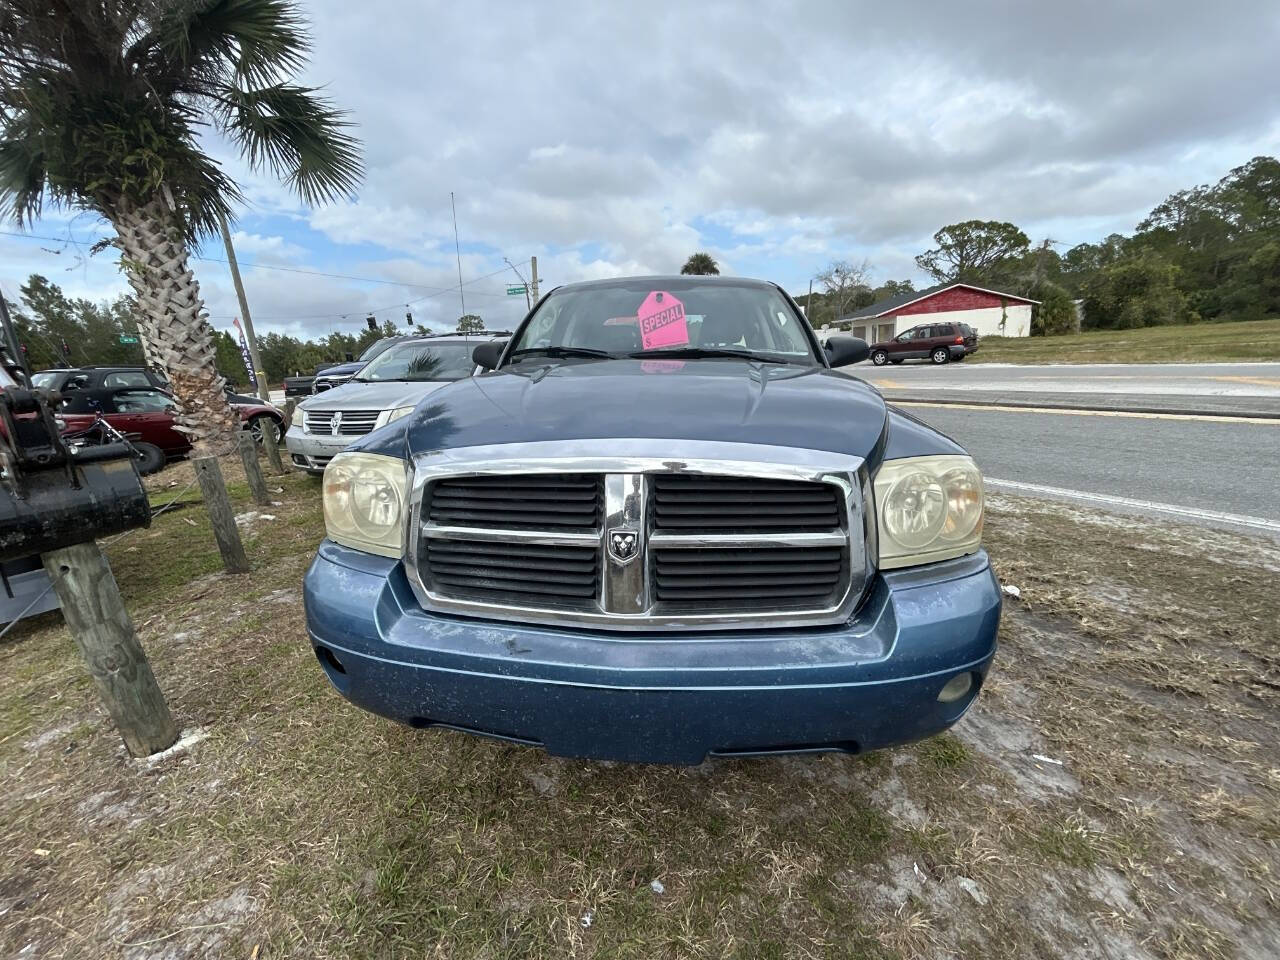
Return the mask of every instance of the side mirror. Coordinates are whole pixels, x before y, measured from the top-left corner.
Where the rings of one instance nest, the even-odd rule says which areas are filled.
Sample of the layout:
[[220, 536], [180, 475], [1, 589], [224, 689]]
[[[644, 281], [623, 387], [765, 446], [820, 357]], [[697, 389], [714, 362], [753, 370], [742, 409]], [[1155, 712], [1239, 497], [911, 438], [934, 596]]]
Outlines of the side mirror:
[[487, 341], [479, 344], [473, 349], [472, 358], [476, 364], [486, 370], [492, 370], [496, 368], [503, 352], [507, 345], [507, 340]]
[[870, 349], [865, 340], [846, 335], [836, 335], [829, 338], [825, 345], [825, 349], [830, 367], [839, 367], [860, 362], [868, 358]]

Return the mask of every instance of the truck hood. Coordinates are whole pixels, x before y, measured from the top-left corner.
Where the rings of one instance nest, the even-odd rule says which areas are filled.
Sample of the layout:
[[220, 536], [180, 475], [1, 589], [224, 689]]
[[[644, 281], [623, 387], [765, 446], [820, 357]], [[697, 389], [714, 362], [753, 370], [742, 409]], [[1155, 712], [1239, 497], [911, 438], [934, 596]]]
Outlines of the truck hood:
[[365, 365], [365, 361], [357, 361], [353, 362], [346, 362], [323, 368], [315, 375], [319, 377], [338, 376], [352, 376], [357, 372]]
[[388, 381], [368, 383], [351, 381], [310, 397], [299, 404], [299, 408], [309, 411], [362, 410], [383, 410], [415, 405], [424, 397], [448, 385], [449, 381], [422, 381], [414, 382]]
[[[503, 369], [448, 385], [406, 419], [409, 454], [450, 448], [518, 442], [626, 438], [726, 441], [794, 447], [853, 455], [878, 464], [886, 435], [887, 411], [881, 395], [859, 379], [827, 369], [721, 360], [643, 360], [623, 359]], [[345, 386], [322, 396], [327, 398], [350, 388]]]

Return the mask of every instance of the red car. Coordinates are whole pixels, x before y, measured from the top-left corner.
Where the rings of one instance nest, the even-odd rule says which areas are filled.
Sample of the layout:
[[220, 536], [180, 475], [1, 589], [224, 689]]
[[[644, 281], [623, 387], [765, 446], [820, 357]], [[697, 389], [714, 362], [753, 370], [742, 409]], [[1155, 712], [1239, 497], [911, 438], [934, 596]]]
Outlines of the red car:
[[[65, 422], [64, 432], [80, 430], [90, 425], [99, 413], [117, 430], [127, 435], [140, 455], [138, 466], [142, 474], [152, 473], [162, 468], [168, 460], [188, 453], [192, 445], [184, 434], [175, 429], [176, 421], [174, 399], [156, 387], [131, 386], [119, 388], [78, 389], [66, 391], [58, 417]], [[260, 402], [242, 403], [235, 397], [230, 400], [247, 429], [252, 430], [259, 443], [265, 438], [278, 443], [283, 427], [283, 414], [272, 405]]]

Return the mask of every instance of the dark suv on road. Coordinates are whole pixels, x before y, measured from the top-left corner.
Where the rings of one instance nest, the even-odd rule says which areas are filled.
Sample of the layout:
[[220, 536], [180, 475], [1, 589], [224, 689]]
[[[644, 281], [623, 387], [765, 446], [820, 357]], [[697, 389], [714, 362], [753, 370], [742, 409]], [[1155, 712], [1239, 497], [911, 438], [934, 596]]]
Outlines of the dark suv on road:
[[904, 332], [891, 340], [874, 344], [871, 348], [870, 359], [875, 365], [896, 364], [908, 359], [927, 359], [936, 364], [943, 364], [953, 360], [962, 360], [966, 356], [977, 351], [979, 344], [978, 335], [972, 327], [965, 323], [946, 322], [919, 325]]

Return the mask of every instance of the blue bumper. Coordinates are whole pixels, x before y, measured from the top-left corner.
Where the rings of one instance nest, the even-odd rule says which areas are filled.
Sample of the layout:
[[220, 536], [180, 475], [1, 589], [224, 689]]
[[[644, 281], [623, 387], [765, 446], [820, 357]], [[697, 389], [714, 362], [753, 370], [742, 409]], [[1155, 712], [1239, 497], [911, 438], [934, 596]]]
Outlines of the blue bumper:
[[[441, 726], [536, 745], [554, 754], [636, 762], [699, 764], [707, 755], [816, 750], [862, 751], [916, 740], [941, 732], [960, 718], [976, 696], [994, 655], [1002, 598], [985, 553], [912, 570], [880, 574], [855, 617], [839, 627], [687, 634], [627, 634], [547, 628], [430, 614], [418, 607], [399, 561], [372, 556], [325, 541], [305, 578], [304, 595], [309, 635], [323, 669], [337, 690], [359, 707], [417, 727]], [[937, 699], [945, 682], [966, 671], [974, 681], [970, 693], [948, 704]]]

